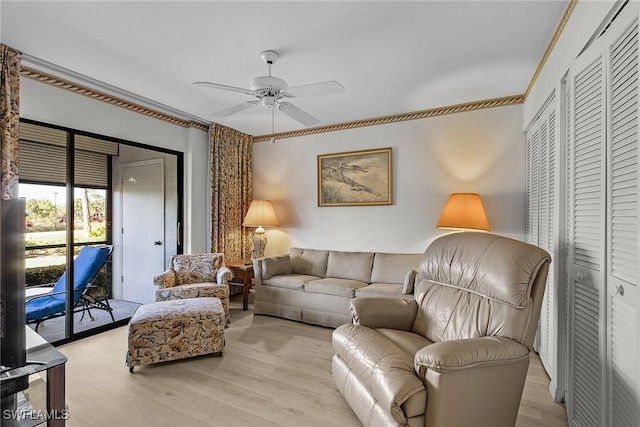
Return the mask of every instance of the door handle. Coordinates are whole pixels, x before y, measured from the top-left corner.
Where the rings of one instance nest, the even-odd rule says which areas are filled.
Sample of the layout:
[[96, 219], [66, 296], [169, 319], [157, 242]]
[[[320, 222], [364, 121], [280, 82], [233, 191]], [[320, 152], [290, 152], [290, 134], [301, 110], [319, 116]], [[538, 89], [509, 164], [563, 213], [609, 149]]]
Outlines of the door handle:
[[159, 241], [155, 241], [154, 244], [154, 245], [159, 246], [163, 245], [162, 244], [162, 242], [158, 240]]

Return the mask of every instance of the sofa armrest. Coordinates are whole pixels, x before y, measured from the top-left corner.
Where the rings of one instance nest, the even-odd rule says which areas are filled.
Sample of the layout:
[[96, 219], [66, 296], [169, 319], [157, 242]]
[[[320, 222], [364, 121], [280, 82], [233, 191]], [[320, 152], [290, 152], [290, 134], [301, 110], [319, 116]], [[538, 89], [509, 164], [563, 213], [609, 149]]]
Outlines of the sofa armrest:
[[176, 276], [173, 270], [169, 269], [159, 275], [154, 277], [153, 282], [159, 289], [174, 287], [176, 286]]
[[492, 363], [498, 364], [521, 359], [529, 354], [528, 348], [516, 341], [503, 337], [481, 337], [475, 338], [444, 341], [432, 344], [421, 349], [415, 354], [414, 362], [416, 371], [424, 380], [427, 369], [442, 373], [472, 368], [480, 364], [486, 365]]
[[217, 284], [222, 285], [228, 285], [229, 281], [233, 278], [233, 272], [227, 267], [220, 267], [217, 272], [216, 276]]
[[263, 259], [259, 258], [257, 259], [253, 259], [254, 283], [256, 287], [260, 287], [262, 284], [262, 260]]
[[352, 298], [349, 303], [353, 324], [365, 326], [373, 329], [382, 328], [410, 331], [414, 322], [416, 315], [418, 306], [415, 300], [411, 300], [399, 298], [372, 297]]

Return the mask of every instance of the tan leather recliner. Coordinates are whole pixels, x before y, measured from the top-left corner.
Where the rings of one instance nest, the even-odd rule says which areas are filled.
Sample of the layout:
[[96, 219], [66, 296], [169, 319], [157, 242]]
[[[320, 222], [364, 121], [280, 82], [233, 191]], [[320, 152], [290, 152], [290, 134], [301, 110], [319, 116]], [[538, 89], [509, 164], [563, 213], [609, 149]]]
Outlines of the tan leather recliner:
[[540, 248], [512, 239], [486, 233], [467, 232], [447, 235], [436, 239], [424, 253], [417, 276], [414, 300], [383, 298], [357, 298], [351, 301], [353, 323], [340, 326], [333, 333], [334, 356], [332, 366], [334, 382], [363, 424], [367, 426], [401, 425], [434, 427], [475, 426], [511, 426], [515, 424], [529, 363], [529, 356], [536, 331], [550, 260], [549, 254]]

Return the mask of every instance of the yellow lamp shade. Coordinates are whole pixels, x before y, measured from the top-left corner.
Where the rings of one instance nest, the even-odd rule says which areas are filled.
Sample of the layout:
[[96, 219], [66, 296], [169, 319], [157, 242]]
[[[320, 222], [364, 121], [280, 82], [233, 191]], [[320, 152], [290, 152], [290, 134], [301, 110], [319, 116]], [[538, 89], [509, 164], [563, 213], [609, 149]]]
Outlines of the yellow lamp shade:
[[251, 203], [242, 225], [245, 227], [257, 227], [252, 238], [252, 246], [251, 259], [258, 259], [263, 257], [267, 242], [267, 238], [263, 226], [277, 226], [278, 224], [274, 209], [271, 201], [267, 200], [253, 200]]
[[447, 202], [438, 221], [437, 226], [439, 228], [470, 229], [490, 231], [490, 227], [479, 195], [474, 193], [453, 193]]
[[254, 227], [277, 226], [278, 224], [274, 209], [271, 200], [253, 200], [251, 203], [242, 225], [246, 227]]

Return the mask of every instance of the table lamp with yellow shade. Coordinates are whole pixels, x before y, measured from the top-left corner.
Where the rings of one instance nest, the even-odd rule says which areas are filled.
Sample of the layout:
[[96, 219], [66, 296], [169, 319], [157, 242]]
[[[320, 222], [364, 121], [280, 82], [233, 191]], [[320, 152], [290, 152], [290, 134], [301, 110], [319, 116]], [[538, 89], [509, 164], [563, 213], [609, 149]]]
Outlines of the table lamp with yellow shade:
[[475, 230], [490, 231], [490, 227], [486, 217], [483, 205], [479, 195], [475, 193], [452, 193], [443, 210], [437, 225], [438, 228], [442, 228], [462, 230]]
[[242, 225], [245, 227], [257, 227], [252, 238], [252, 251], [251, 258], [255, 259], [264, 257], [264, 252], [267, 242], [264, 227], [277, 226], [278, 224], [271, 200], [253, 200], [251, 203]]

